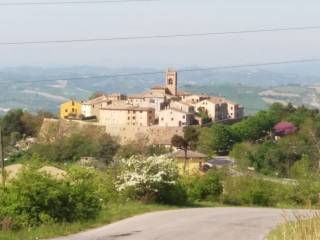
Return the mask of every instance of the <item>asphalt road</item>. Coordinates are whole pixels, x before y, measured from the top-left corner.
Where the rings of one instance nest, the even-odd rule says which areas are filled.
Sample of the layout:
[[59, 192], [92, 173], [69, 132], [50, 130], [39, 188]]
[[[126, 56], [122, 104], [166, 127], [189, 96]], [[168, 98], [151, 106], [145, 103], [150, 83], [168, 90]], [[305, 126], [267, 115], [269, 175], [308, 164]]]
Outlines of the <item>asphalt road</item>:
[[264, 239], [269, 232], [280, 223], [284, 221], [284, 217], [291, 217], [295, 214], [309, 216], [313, 213], [298, 210], [260, 209], [262, 208], [201, 208], [199, 209], [190, 209], [158, 212], [141, 215], [102, 227], [73, 235], [54, 239], [55, 240], [255, 240]]

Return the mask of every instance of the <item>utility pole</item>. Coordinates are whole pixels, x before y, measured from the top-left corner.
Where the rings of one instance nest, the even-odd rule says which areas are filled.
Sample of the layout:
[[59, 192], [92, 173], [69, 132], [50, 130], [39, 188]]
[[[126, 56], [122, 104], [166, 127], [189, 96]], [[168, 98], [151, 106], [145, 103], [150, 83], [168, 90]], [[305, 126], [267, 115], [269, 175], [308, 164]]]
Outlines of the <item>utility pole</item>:
[[6, 176], [5, 169], [4, 156], [3, 141], [2, 130], [0, 127], [0, 163], [1, 169], [2, 183], [3, 187], [5, 186]]

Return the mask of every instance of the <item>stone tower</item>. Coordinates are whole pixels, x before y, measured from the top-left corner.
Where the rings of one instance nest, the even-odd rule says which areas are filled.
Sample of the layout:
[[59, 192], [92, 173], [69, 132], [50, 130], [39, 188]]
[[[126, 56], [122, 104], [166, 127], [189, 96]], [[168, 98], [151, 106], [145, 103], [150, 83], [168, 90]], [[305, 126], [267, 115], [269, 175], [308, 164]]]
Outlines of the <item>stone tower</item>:
[[177, 96], [178, 77], [178, 75], [176, 71], [169, 69], [168, 69], [166, 73], [166, 87], [172, 95]]

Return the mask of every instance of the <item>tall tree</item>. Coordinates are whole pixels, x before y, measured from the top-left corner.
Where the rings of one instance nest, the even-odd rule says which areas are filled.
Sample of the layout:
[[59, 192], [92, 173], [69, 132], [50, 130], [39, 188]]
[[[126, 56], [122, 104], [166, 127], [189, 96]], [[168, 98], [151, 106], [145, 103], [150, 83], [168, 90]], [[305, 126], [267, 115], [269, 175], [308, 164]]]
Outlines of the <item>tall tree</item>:
[[208, 154], [212, 154], [215, 153], [219, 155], [225, 154], [229, 152], [234, 144], [235, 140], [233, 134], [228, 126], [220, 124], [214, 124], [210, 129], [206, 128], [203, 129], [199, 138], [199, 149], [200, 149]]
[[171, 142], [173, 146], [184, 151], [184, 164], [183, 171], [185, 172], [188, 159], [188, 149], [195, 149], [199, 138], [199, 132], [196, 128], [192, 127], [188, 127], [184, 128], [184, 136], [174, 135], [171, 140]]

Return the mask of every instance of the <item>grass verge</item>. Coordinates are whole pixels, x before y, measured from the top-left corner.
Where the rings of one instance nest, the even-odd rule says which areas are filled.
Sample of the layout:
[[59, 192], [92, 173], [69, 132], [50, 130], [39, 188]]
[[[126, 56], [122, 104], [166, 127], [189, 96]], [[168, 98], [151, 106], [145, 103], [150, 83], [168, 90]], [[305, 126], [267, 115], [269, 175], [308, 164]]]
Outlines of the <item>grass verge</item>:
[[287, 223], [279, 226], [279, 227], [272, 231], [268, 237], [268, 240], [313, 240], [320, 239], [320, 214], [318, 213], [311, 218], [309, 219], [304, 219], [300, 217], [296, 216], [296, 217], [295, 221], [290, 221], [292, 222], [287, 221]]
[[95, 219], [83, 222], [79, 222], [59, 224], [50, 224], [41, 226], [34, 228], [23, 229], [16, 231], [0, 232], [0, 240], [29, 240], [44, 239], [59, 236], [63, 236], [97, 227], [114, 222], [130, 217], [141, 214], [149, 212], [165, 210], [170, 210], [178, 208], [176, 207], [168, 206], [152, 204], [144, 204], [136, 202], [130, 202], [123, 204], [111, 204], [106, 208], [102, 210], [99, 216]]

